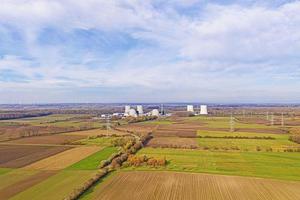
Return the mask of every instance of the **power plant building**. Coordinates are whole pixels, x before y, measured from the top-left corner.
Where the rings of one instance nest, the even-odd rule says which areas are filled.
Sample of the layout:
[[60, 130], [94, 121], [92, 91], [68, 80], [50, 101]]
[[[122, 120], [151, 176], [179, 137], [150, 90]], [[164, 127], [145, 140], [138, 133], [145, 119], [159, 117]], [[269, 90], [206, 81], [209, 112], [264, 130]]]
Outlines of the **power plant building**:
[[137, 105], [137, 112], [139, 115], [143, 115], [144, 114], [143, 110], [143, 106], [141, 105]]
[[194, 112], [194, 108], [193, 105], [187, 105], [187, 111], [190, 112]]
[[200, 108], [200, 115], [207, 115], [208, 113], [207, 105], [201, 105]]

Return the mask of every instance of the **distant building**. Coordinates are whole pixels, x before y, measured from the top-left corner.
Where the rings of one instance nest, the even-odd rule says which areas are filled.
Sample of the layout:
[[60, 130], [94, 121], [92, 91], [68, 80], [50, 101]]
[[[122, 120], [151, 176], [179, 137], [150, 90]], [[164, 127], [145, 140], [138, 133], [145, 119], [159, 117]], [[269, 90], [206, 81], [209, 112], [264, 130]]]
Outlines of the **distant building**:
[[130, 109], [128, 115], [132, 117], [137, 117], [137, 113], [135, 109], [131, 108], [133, 109]]
[[137, 111], [138, 115], [143, 115], [144, 114], [143, 110], [143, 106], [141, 105], [137, 105]]
[[125, 106], [124, 116], [129, 116], [130, 106], [128, 105]]
[[193, 105], [187, 105], [187, 111], [190, 112], [194, 112], [194, 108]]
[[201, 105], [200, 108], [200, 115], [207, 115], [208, 113], [207, 105]]
[[157, 109], [153, 109], [151, 112], [151, 116], [159, 116], [160, 114], [159, 115], [159, 110]]

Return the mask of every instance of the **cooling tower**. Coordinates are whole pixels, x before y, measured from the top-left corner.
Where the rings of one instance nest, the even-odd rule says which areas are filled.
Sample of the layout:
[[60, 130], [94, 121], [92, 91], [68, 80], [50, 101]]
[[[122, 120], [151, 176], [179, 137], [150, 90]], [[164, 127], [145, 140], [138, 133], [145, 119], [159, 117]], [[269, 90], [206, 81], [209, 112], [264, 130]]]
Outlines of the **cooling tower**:
[[142, 115], [144, 113], [143, 110], [143, 106], [141, 105], [137, 105], [137, 111], [139, 115]]
[[130, 107], [131, 106], [127, 105], [125, 107], [125, 112], [124, 113], [125, 115], [129, 115]]
[[194, 108], [193, 105], [187, 105], [187, 111], [190, 112], [194, 112]]
[[130, 109], [129, 112], [129, 116], [133, 117], [137, 117], [137, 113], [135, 109]]
[[151, 111], [151, 115], [154, 116], [159, 116], [159, 112], [158, 109], [154, 109]]
[[200, 108], [200, 115], [207, 115], [208, 113], [207, 109], [207, 105], [201, 105]]

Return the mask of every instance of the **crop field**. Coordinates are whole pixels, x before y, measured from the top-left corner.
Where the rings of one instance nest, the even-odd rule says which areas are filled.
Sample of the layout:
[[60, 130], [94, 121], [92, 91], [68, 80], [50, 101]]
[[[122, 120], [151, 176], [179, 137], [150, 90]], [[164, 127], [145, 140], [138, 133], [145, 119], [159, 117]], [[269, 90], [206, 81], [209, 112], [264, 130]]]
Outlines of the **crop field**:
[[[34, 200], [52, 200], [63, 199], [84, 188], [103, 172], [99, 167], [105, 162], [107, 169], [114, 169], [99, 180], [79, 198], [85, 200], [108, 199], [112, 200], [125, 199], [204, 199], [228, 199], [271, 200], [276, 199], [298, 200], [300, 196], [300, 144], [290, 136], [300, 134], [299, 117], [286, 117], [286, 124], [282, 126], [279, 116], [276, 116], [273, 125], [263, 116], [244, 117], [241, 115], [234, 118], [234, 129], [230, 131], [230, 117], [204, 116], [184, 117], [176, 116], [159, 118], [155, 120], [141, 122], [129, 121], [125, 119], [113, 119], [111, 130], [105, 130], [105, 121], [97, 116], [78, 114], [63, 114], [39, 117], [0, 121], [0, 199], [19, 200], [29, 199]], [[121, 159], [116, 152], [126, 152]], [[2, 140], [3, 134], [8, 139]]]
[[300, 183], [298, 182], [279, 181], [273, 180], [252, 178], [212, 175], [162, 172], [123, 172], [113, 177], [105, 182], [91, 195], [89, 199], [98, 200], [133, 200], [146, 199], [157, 200], [174, 199], [190, 200], [194, 199], [203, 200], [213, 199], [230, 200], [251, 199], [256, 200], [260, 199], [265, 200], [298, 200], [300, 197]]
[[91, 129], [93, 130], [81, 131], [70, 132], [66, 133], [65, 133], [61, 135], [76, 136], [82, 136], [87, 137], [91, 136], [108, 135], [108, 136], [115, 135], [123, 135], [128, 134], [128, 133], [115, 130], [112, 129], [107, 131], [108, 130], [95, 129]]
[[57, 174], [25, 190], [10, 198], [10, 200], [23, 200], [27, 199], [34, 200], [56, 200], [63, 199], [69, 195], [73, 190], [81, 186], [86, 181], [92, 177], [97, 172], [89, 170], [63, 170]]
[[85, 147], [77, 147], [49, 157], [24, 167], [24, 169], [39, 170], [58, 170], [63, 169], [87, 157], [93, 154], [98, 151], [99, 151], [99, 147], [87, 147], [83, 146]]
[[157, 147], [166, 148], [198, 148], [198, 144], [196, 138], [188, 138], [170, 137], [153, 137], [155, 138], [151, 139], [147, 146], [157, 148]]
[[56, 134], [56, 135], [39, 136], [31, 137], [27, 137], [19, 139], [7, 141], [8, 142], [3, 142], [1, 143], [14, 144], [70, 144], [75, 141], [85, 138], [85, 136], [75, 135], [61, 135]]
[[9, 168], [15, 168], [22, 167], [29, 164], [50, 156], [54, 155], [60, 152], [62, 152], [68, 149], [70, 149], [70, 147], [64, 146], [40, 146], [34, 145], [36, 146], [24, 145], [0, 145], [0, 167]]
[[112, 154], [117, 152], [117, 148], [115, 147], [107, 147], [93, 154], [78, 162], [70, 166], [68, 169], [75, 170], [93, 170], [97, 169], [101, 161], [106, 159]]
[[[182, 149], [174, 149], [144, 148], [138, 152], [138, 155], [146, 155], [148, 156], [166, 158], [169, 162], [167, 166], [155, 168], [143, 166], [134, 168], [136, 170], [162, 170], [181, 171], [192, 172], [211, 173], [232, 175], [249, 176], [270, 178], [288, 180], [296, 180], [300, 181], [300, 160], [299, 153], [279, 152], [227, 152], [194, 150]], [[126, 169], [131, 170], [132, 168]]]
[[54, 171], [43, 171], [36, 173], [24, 179], [9, 185], [10, 186], [0, 189], [0, 199], [7, 199], [39, 183], [45, 180], [57, 173]]

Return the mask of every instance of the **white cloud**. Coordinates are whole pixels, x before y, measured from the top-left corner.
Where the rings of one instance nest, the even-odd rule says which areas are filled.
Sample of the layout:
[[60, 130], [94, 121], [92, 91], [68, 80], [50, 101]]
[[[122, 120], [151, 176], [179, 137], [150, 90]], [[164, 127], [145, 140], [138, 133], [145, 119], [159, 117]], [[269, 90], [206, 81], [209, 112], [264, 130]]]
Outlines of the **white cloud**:
[[[247, 6], [237, 3], [226, 5], [213, 4], [206, 1], [168, 1], [169, 7], [164, 6], [158, 9], [155, 5], [163, 2], [149, 0], [145, 1], [130, 0], [124, 1], [84, 0], [86, 1], [56, 0], [51, 1], [41, 0], [2, 0], [0, 10], [0, 25], [8, 25], [15, 28], [23, 35], [28, 54], [31, 60], [25, 59], [21, 56], [6, 55], [0, 59], [0, 69], [11, 69], [23, 74], [27, 78], [27, 82], [21, 83], [7, 82], [1, 83], [2, 89], [25, 88], [59, 88], [80, 87], [84, 88], [93, 87], [115, 88], [122, 87], [137, 87], [151, 91], [156, 90], [172, 91], [179, 99], [181, 94], [185, 94], [186, 98], [193, 99], [207, 90], [208, 99], [228, 97], [228, 93], [233, 92], [238, 96], [247, 99], [252, 99], [249, 93], [253, 91], [253, 97], [258, 98], [264, 91], [268, 91], [276, 98], [281, 98], [280, 91], [271, 88], [275, 85], [288, 80], [293, 82], [284, 83], [280, 89], [294, 93], [295, 89], [290, 89], [291, 85], [300, 86], [299, 75], [294, 75], [292, 80], [290, 71], [299, 71], [300, 65], [300, 2], [296, 1], [275, 7], [258, 4]], [[37, 41], [43, 29], [48, 27], [53, 27], [64, 32], [71, 32], [76, 29], [95, 30], [111, 33], [123, 33], [146, 45], [138, 46], [128, 50], [125, 54], [119, 57], [107, 57], [88, 51], [82, 57], [81, 63], [70, 63], [71, 58], [64, 54], [66, 47], [62, 44], [44, 46]], [[199, 12], [191, 16], [177, 10], [178, 6], [185, 8], [194, 5], [199, 5]], [[98, 67], [90, 68], [86, 65], [91, 61], [98, 62]], [[184, 91], [190, 91], [186, 95]], [[191, 94], [191, 91], [199, 91]]]

